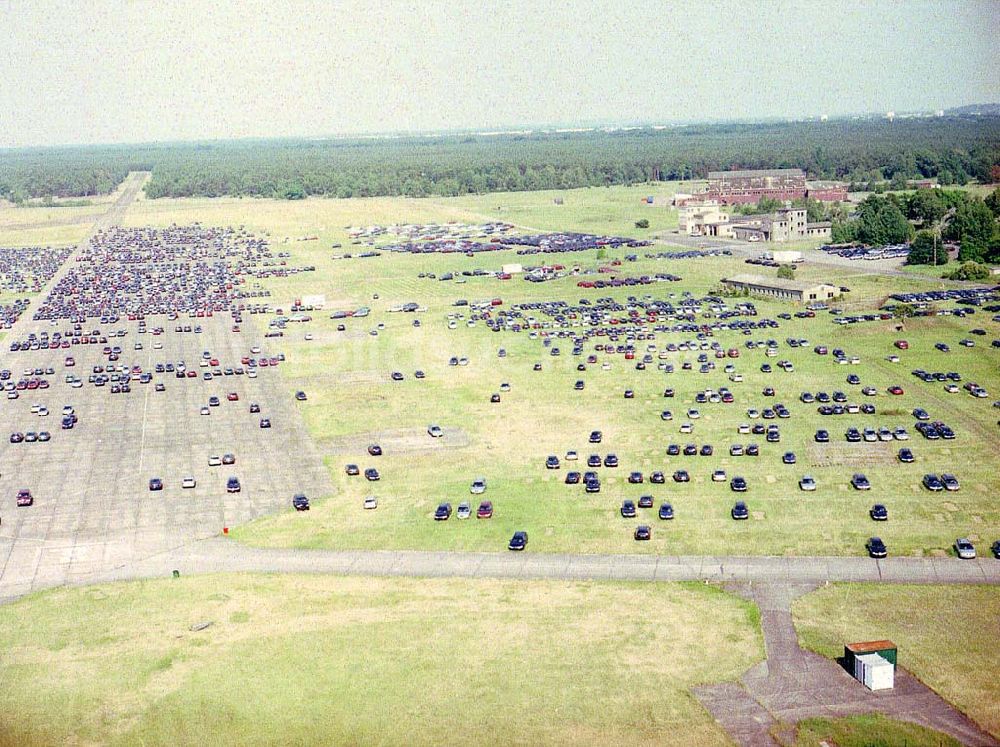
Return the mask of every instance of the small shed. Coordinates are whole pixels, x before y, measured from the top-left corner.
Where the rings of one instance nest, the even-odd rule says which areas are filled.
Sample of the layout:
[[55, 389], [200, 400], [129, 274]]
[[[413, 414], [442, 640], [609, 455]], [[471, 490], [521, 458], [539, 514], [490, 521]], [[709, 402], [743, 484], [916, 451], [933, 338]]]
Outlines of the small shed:
[[855, 658], [860, 655], [871, 654], [877, 654], [893, 665], [894, 671], [897, 664], [897, 648], [891, 640], [879, 640], [875, 641], [850, 643], [844, 646], [844, 665], [848, 672], [855, 672]]

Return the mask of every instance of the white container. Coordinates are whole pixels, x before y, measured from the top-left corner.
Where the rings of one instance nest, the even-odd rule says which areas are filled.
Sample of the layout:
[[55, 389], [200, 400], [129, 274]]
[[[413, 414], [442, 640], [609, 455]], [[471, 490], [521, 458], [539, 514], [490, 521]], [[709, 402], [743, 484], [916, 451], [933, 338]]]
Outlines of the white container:
[[892, 664], [877, 654], [872, 653], [856, 657], [855, 677], [872, 691], [891, 689], [894, 685], [894, 668]]

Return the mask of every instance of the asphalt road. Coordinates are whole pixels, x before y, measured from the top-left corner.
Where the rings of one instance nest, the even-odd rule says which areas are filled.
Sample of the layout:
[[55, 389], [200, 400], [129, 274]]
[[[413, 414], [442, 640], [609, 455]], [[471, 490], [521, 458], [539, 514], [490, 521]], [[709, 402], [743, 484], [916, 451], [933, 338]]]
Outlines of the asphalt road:
[[341, 551], [253, 548], [223, 537], [218, 537], [180, 545], [161, 553], [86, 576], [70, 577], [67, 582], [82, 583], [168, 576], [176, 569], [183, 575], [220, 572], [260, 572], [327, 573], [349, 575], [583, 580], [757, 582], [797, 584], [819, 584], [844, 581], [900, 583], [979, 583], [1000, 584], [1000, 561], [989, 558], [976, 559], [895, 557], [877, 561], [859, 557], [721, 557], [621, 555], [564, 555], [524, 552], [481, 553], [404, 551]]

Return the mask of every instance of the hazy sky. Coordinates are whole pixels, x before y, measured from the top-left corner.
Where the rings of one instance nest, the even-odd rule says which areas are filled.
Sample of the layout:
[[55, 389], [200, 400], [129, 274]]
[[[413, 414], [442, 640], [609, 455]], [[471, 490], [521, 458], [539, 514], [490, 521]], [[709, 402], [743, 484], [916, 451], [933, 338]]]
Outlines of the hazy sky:
[[833, 114], [850, 112], [945, 108], [956, 105], [1000, 101], [1000, 1], [920, 0], [679, 2], [672, 0], [472, 1], [458, 0], [307, 2], [195, 1], [129, 2], [0, 0], [0, 146], [452, 129], [588, 122], [622, 123]]

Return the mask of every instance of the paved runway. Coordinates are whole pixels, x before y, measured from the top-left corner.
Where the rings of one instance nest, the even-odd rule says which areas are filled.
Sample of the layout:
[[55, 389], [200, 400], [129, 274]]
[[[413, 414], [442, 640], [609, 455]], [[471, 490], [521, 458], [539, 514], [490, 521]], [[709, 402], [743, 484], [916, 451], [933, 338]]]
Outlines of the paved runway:
[[[163, 325], [164, 334], [138, 333], [138, 322], [88, 323], [86, 328], [126, 329], [126, 336], [109, 338], [108, 344], [122, 346], [121, 363], [137, 363], [151, 372], [156, 362], [187, 361], [199, 377], [179, 379], [168, 373], [153, 376], [166, 390], [156, 393], [153, 384], [131, 383], [131, 393], [111, 394], [111, 386], [71, 388], [63, 378], [70, 371], [85, 380], [94, 365], [108, 363], [100, 345], [76, 345], [69, 349], [10, 352], [6, 344], [0, 353], [0, 368], [10, 368], [17, 379], [24, 367], [54, 367], [49, 390], [22, 391], [19, 399], [0, 402], [0, 568], [0, 597], [7, 598], [100, 572], [220, 533], [223, 528], [289, 507], [295, 491], [314, 496], [331, 494], [329, 477], [277, 369], [261, 368], [256, 379], [233, 374], [204, 381], [196, 364], [206, 349], [219, 359], [220, 367], [236, 367], [254, 345], [273, 356], [280, 351], [280, 340], [264, 339], [248, 322], [235, 334], [228, 315], [180, 320], [176, 323], [202, 325], [203, 333], [174, 332], [175, 322], [149, 319], [149, 327]], [[118, 220], [143, 183], [143, 175], [132, 175], [119, 198], [98, 225], [104, 227]], [[29, 332], [64, 330], [68, 323], [33, 322], [29, 312], [20, 318], [4, 340], [24, 339]], [[9, 432], [45, 431], [53, 435], [48, 443], [8, 443]], [[60, 429], [63, 405], [73, 405], [80, 422], [71, 430]], [[20, 488], [29, 488], [36, 499], [32, 507], [15, 507], [15, 495]], [[208, 457], [235, 454], [235, 465], [209, 467]], [[226, 493], [226, 480], [230, 475], [240, 478], [241, 492]], [[205, 416], [198, 413], [213, 394], [222, 401]], [[152, 477], [163, 479], [165, 489], [152, 493], [147, 487]], [[46, 418], [31, 413], [32, 404], [44, 405], [51, 412]], [[197, 480], [195, 489], [182, 489], [181, 480], [188, 475]], [[270, 417], [272, 428], [260, 429], [260, 417]], [[250, 402], [260, 403], [261, 414], [249, 413]], [[76, 359], [74, 368], [63, 366], [67, 354]], [[227, 401], [229, 392], [238, 394], [238, 402]], [[66, 266], [50, 282], [58, 282]]]

